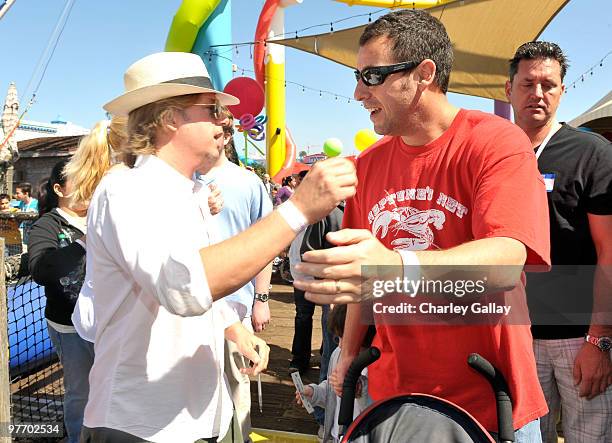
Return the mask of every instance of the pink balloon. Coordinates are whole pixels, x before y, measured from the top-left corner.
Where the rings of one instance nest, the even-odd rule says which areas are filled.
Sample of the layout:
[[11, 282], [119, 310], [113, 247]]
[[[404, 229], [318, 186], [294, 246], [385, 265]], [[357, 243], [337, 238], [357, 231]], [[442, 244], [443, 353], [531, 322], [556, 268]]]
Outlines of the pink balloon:
[[239, 120], [241, 126], [242, 126], [243, 130], [249, 130], [253, 128], [257, 124], [252, 114], [247, 113], [242, 115]]
[[248, 77], [236, 77], [227, 83], [223, 91], [236, 97], [241, 101], [238, 105], [227, 106], [234, 117], [239, 119], [245, 114], [257, 115], [262, 111], [265, 100], [264, 91], [257, 81]]

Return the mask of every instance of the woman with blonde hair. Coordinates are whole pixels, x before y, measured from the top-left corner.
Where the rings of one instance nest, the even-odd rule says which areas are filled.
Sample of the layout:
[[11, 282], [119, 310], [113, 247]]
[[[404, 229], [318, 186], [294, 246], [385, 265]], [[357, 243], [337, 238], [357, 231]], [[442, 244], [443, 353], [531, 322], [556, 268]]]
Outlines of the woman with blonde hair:
[[112, 120], [102, 120], [95, 125], [89, 134], [82, 139], [77, 150], [67, 165], [65, 171], [66, 176], [70, 179], [73, 185], [74, 191], [71, 197], [73, 205], [88, 204], [96, 188], [106, 173], [115, 169], [122, 169], [133, 166], [135, 157], [122, 150], [127, 138], [127, 117], [113, 117]]
[[78, 443], [82, 425], [84, 410], [89, 393], [88, 376], [94, 360], [93, 340], [81, 333], [81, 316], [77, 314], [82, 297], [83, 287], [89, 287], [86, 275], [86, 215], [90, 200], [96, 187], [107, 172], [117, 165], [130, 164], [131, 158], [119, 151], [126, 137], [126, 119], [116, 119], [96, 123], [89, 135], [83, 137], [76, 152], [70, 160], [63, 160], [55, 165], [45, 185], [44, 199], [41, 197], [40, 219], [34, 224], [29, 241], [29, 269], [34, 280], [45, 287], [47, 302], [45, 313], [50, 337], [64, 369], [64, 420], [69, 443]]
[[[89, 134], [81, 139], [77, 150], [65, 167], [64, 172], [67, 179], [72, 185], [72, 192], [70, 196], [71, 206], [77, 207], [82, 206], [87, 207], [97, 187], [107, 173], [117, 170], [126, 169], [134, 165], [135, 156], [126, 153], [123, 149], [127, 141], [127, 117], [114, 117], [110, 120], [103, 120], [96, 123]], [[72, 316], [72, 322], [80, 337], [92, 343], [94, 342], [93, 285], [87, 271]], [[82, 238], [85, 247], [85, 237]]]

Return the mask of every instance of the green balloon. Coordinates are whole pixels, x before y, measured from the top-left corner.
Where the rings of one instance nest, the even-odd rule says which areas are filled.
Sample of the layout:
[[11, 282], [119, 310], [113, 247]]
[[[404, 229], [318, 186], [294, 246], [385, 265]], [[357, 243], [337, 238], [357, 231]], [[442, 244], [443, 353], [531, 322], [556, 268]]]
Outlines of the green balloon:
[[323, 149], [324, 153], [329, 157], [335, 157], [340, 155], [342, 151], [343, 145], [341, 141], [337, 138], [330, 138], [324, 141]]

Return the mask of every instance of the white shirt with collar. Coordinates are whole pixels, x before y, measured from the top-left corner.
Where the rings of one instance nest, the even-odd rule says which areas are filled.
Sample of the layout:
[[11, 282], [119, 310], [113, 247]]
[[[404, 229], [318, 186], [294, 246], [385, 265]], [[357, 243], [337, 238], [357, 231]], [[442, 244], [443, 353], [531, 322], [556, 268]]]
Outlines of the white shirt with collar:
[[93, 301], [96, 320], [95, 348], [96, 358], [90, 374], [90, 392], [84, 420], [84, 426], [116, 429], [153, 442], [191, 442], [201, 438], [222, 437], [228, 429], [232, 415], [232, 405], [223, 374], [224, 328], [239, 320], [223, 300], [213, 303], [198, 250], [209, 245], [205, 218], [208, 208], [199, 194], [200, 187], [155, 156], [147, 156], [136, 168], [117, 172], [104, 178], [93, 196], [88, 215], [87, 266], [92, 278], [95, 295]]

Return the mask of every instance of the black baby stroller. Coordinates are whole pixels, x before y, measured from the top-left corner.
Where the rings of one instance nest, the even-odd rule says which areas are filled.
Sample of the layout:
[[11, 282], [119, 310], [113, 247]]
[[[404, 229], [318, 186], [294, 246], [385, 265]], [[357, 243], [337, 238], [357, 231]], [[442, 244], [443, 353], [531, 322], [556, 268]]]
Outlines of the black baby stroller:
[[[456, 405], [438, 397], [422, 394], [400, 395], [374, 403], [369, 407], [352, 422], [356, 383], [363, 369], [380, 357], [379, 349], [372, 347], [360, 353], [349, 369], [343, 383], [343, 394], [338, 420], [341, 442], [380, 443], [434, 442], [439, 443], [490, 443], [495, 441], [483, 427], [468, 413]], [[496, 397], [499, 438], [501, 443], [515, 442], [512, 418], [512, 404], [507, 384], [502, 374], [485, 359], [477, 354], [470, 354], [467, 363], [487, 379], [491, 385]]]

